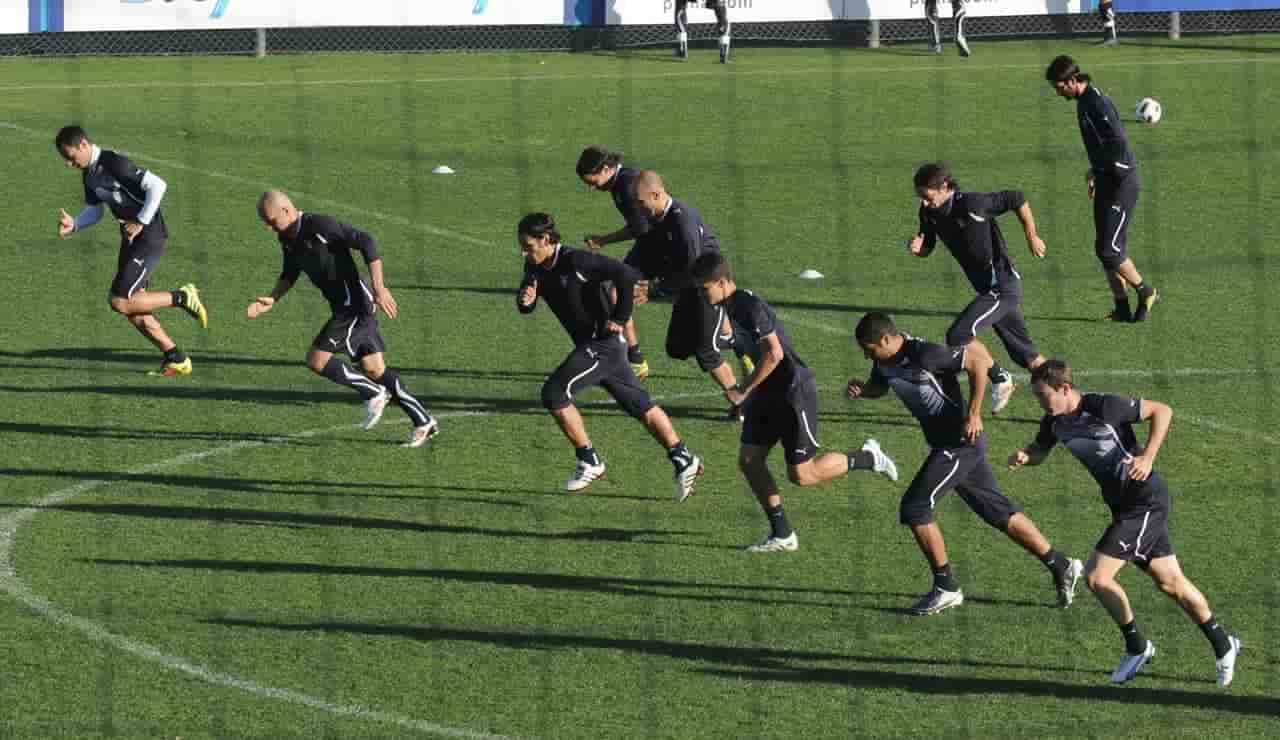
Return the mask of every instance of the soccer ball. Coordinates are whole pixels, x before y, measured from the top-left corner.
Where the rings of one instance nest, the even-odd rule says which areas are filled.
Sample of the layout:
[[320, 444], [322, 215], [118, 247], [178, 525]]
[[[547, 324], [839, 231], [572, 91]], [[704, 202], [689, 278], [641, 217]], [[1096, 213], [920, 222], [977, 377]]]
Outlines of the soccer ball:
[[1162, 106], [1158, 101], [1150, 97], [1146, 97], [1138, 102], [1136, 109], [1136, 114], [1139, 119], [1148, 124], [1156, 124], [1161, 120], [1162, 114]]

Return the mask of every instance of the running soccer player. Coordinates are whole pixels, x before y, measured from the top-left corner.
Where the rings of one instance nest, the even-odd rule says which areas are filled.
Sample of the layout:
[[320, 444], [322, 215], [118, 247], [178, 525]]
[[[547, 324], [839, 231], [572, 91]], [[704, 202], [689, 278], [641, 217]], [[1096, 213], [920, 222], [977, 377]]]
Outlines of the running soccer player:
[[725, 390], [728, 402], [745, 410], [738, 466], [763, 510], [771, 529], [762, 541], [746, 549], [755, 553], [797, 551], [798, 535], [787, 520], [777, 485], [766, 463], [772, 447], [782, 444], [789, 481], [800, 486], [810, 486], [845, 475], [853, 470], [871, 470], [896, 481], [898, 476], [895, 464], [874, 439], [868, 439], [858, 451], [818, 455], [818, 389], [814, 373], [797, 354], [784, 327], [771, 306], [751, 291], [738, 288], [730, 264], [718, 253], [712, 252], [697, 259], [693, 274], [710, 304], [727, 310], [735, 322], [757, 343], [761, 356], [752, 375], [740, 385]]
[[[925, 0], [925, 8], [926, 18], [930, 26], [931, 41], [930, 50], [937, 55], [943, 52], [938, 5], [938, 0]], [[951, 4], [955, 26], [955, 42], [961, 57], [969, 57], [971, 53], [964, 34], [963, 25], [966, 15], [964, 0], [951, 0]]]
[[[728, 0], [694, 0], [695, 4], [699, 4], [706, 8], [714, 11], [716, 18], [720, 60], [721, 64], [727, 64], [730, 56], [730, 35], [731, 27], [728, 15]], [[677, 46], [674, 55], [681, 60], [688, 60], [688, 29], [687, 10], [690, 0], [675, 0], [675, 23], [677, 34]]]
[[[439, 432], [438, 422], [406, 388], [397, 369], [385, 366], [385, 345], [376, 316], [379, 308], [392, 320], [399, 314], [396, 300], [384, 282], [383, 263], [373, 236], [328, 216], [298, 211], [288, 196], [280, 191], [267, 191], [258, 200], [258, 213], [265, 225], [277, 234], [283, 254], [283, 270], [269, 295], [259, 297], [247, 307], [247, 318], [254, 319], [270, 310], [292, 287], [303, 271], [329, 302], [332, 315], [313, 341], [305, 362], [313, 372], [357, 392], [365, 402], [366, 414], [363, 429], [368, 430], [378, 423], [389, 400], [396, 401], [414, 424], [405, 448], [421, 447]], [[365, 283], [351, 253], [359, 250], [368, 268], [373, 288]], [[342, 352], [361, 364], [361, 373], [334, 354]]]
[[[575, 450], [577, 465], [565, 488], [570, 492], [582, 491], [605, 475], [606, 467], [587, 434], [581, 414], [573, 403], [575, 395], [598, 384], [604, 388], [625, 412], [640, 421], [665, 450], [673, 466], [677, 501], [683, 501], [691, 494], [697, 477], [703, 473], [702, 461], [678, 438], [665, 411], [651, 400], [626, 360], [626, 344], [621, 332], [633, 309], [635, 285], [641, 276], [635, 269], [609, 257], [564, 246], [553, 218], [546, 213], [531, 213], [522, 218], [517, 227], [517, 239], [525, 261], [524, 273], [516, 298], [516, 307], [522, 315], [534, 312], [540, 299], [546, 302], [573, 342], [574, 348], [544, 383], [540, 397]], [[616, 289], [616, 300], [611, 299], [608, 283]]]
[[[869, 381], [850, 379], [847, 394], [852, 398], [876, 399], [892, 390], [918, 420], [931, 451], [900, 501], [900, 523], [909, 527], [933, 574], [933, 587], [909, 611], [921, 617], [963, 604], [963, 592], [949, 562], [943, 535], [934, 515], [937, 500], [954, 490], [974, 513], [1040, 560], [1052, 574], [1059, 607], [1070, 606], [1084, 565], [1055, 550], [1020, 506], [1004, 495], [986, 458], [987, 441], [981, 418], [981, 396], [992, 361], [984, 345], [976, 340], [962, 346], [946, 347], [903, 335], [888, 315], [874, 311], [863, 316], [854, 333], [864, 355], [874, 363]], [[969, 378], [970, 400], [967, 406], [956, 376], [962, 370]]]
[[[1153, 465], [1171, 426], [1172, 410], [1166, 403], [1117, 395], [1083, 393], [1075, 386], [1071, 366], [1059, 360], [1049, 360], [1032, 373], [1032, 389], [1045, 413], [1034, 441], [1008, 458], [1011, 470], [1042, 463], [1059, 441], [1086, 467], [1101, 489], [1101, 494], [1111, 511], [1112, 521], [1097, 543], [1086, 567], [1087, 584], [1119, 627], [1125, 642], [1125, 652], [1111, 679], [1115, 684], [1131, 681], [1156, 653], [1155, 645], [1142, 635], [1125, 591], [1115, 578], [1129, 561], [1148, 574], [1162, 592], [1173, 598], [1209, 641], [1214, 651], [1218, 686], [1230, 686], [1243, 643], [1216, 619], [1205, 596], [1183, 573], [1174, 551], [1168, 525], [1171, 502], [1167, 485]], [[1132, 425], [1146, 421], [1151, 426], [1145, 447], [1139, 444]]]
[[68, 166], [81, 171], [86, 206], [74, 217], [60, 209], [58, 235], [64, 239], [97, 223], [108, 208], [120, 226], [120, 242], [116, 273], [109, 288], [108, 301], [111, 308], [121, 315], [158, 349], [163, 353], [160, 376], [191, 375], [192, 361], [176, 344], [152, 312], [167, 307], [181, 308], [207, 329], [208, 315], [195, 286], [189, 283], [171, 291], [149, 291], [148, 287], [165, 249], [168, 233], [160, 207], [167, 188], [166, 182], [151, 171], [138, 167], [127, 156], [95, 145], [80, 126], [70, 125], [58, 130], [54, 144]]

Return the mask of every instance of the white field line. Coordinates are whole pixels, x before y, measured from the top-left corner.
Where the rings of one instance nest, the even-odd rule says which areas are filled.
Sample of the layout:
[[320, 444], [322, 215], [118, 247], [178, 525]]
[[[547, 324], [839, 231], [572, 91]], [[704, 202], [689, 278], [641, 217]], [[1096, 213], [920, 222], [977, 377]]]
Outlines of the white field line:
[[[434, 85], [459, 83], [556, 82], [647, 80], [726, 77], [722, 70], [688, 70], [676, 72], [644, 72], [633, 74], [543, 74], [442, 77], [297, 80], [253, 80], [146, 82], [47, 83], [43, 84], [0, 85], [0, 92], [18, 92], [59, 90], [201, 88], [265, 88], [333, 86]], [[941, 73], [952, 72], [968, 75], [976, 71], [1043, 71], [1044, 63], [971, 65], [960, 67], [932, 64], [879, 66], [839, 66], [851, 74]], [[1106, 68], [1227, 65], [1238, 64], [1266, 64], [1280, 62], [1276, 57], [1231, 57], [1222, 59], [1116, 61], [1091, 63], [1091, 67]], [[815, 66], [798, 67], [763, 67], [746, 71], [755, 78], [814, 76]]]

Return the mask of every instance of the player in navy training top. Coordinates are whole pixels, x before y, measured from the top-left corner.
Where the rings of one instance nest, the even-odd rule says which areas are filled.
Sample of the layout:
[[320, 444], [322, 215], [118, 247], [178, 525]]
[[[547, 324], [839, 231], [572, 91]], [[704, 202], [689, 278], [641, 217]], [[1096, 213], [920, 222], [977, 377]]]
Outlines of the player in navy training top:
[[[1114, 299], [1115, 309], [1105, 317], [1114, 322], [1143, 322], [1159, 297], [1157, 290], [1145, 282], [1127, 252], [1127, 234], [1139, 195], [1140, 185], [1137, 160], [1128, 140], [1120, 113], [1110, 99], [1097, 88], [1071, 57], [1062, 55], [1055, 58], [1046, 69], [1046, 79], [1062, 98], [1076, 100], [1078, 124], [1090, 164], [1086, 177], [1088, 197], [1093, 200], [1093, 214], [1095, 229], [1095, 254], [1101, 263]], [[1137, 292], [1137, 309], [1131, 312], [1126, 287], [1131, 287]]]
[[116, 272], [108, 292], [108, 303], [164, 354], [159, 374], [167, 376], [188, 375], [193, 371], [190, 358], [180, 350], [153, 313], [157, 308], [180, 307], [207, 329], [208, 317], [196, 287], [189, 283], [173, 291], [149, 291], [148, 287], [166, 246], [167, 232], [160, 205], [167, 188], [166, 182], [150, 171], [137, 166], [125, 155], [98, 147], [78, 125], [63, 127], [56, 135], [55, 145], [68, 166], [81, 171], [86, 207], [74, 218], [64, 210], [60, 211], [59, 235], [62, 239], [97, 223], [108, 209], [120, 225], [120, 242]]
[[[1205, 597], [1183, 573], [1175, 555], [1168, 526], [1171, 499], [1165, 481], [1152, 467], [1170, 428], [1172, 409], [1162, 402], [1116, 395], [1083, 393], [1074, 385], [1071, 367], [1059, 360], [1049, 360], [1032, 373], [1033, 390], [1045, 413], [1034, 441], [1008, 458], [1011, 470], [1041, 463], [1059, 442], [1089, 470], [1111, 512], [1111, 523], [1097, 543], [1086, 567], [1087, 583], [1124, 634], [1126, 650], [1111, 680], [1120, 684], [1133, 678], [1155, 653], [1155, 645], [1141, 635], [1126, 593], [1115, 577], [1127, 562], [1132, 562], [1151, 577], [1161, 591], [1170, 596], [1201, 629], [1214, 648], [1219, 686], [1230, 685], [1242, 643], [1216, 620]], [[1132, 425], [1146, 420], [1151, 425], [1146, 447], [1139, 444]]]
[[[1029, 249], [1034, 256], [1042, 258], [1047, 247], [1039, 237], [1031, 209], [1021, 191], [981, 192], [961, 192], [948, 167], [941, 163], [928, 163], [918, 168], [913, 180], [920, 203], [918, 232], [909, 244], [909, 251], [919, 257], [929, 257], [940, 239], [960, 265], [977, 295], [960, 314], [947, 331], [946, 344], [955, 347], [973, 341], [981, 330], [992, 327], [1013, 360], [1022, 368], [1033, 368], [1045, 360], [1031, 338], [1022, 309], [1023, 290], [1021, 276], [1016, 270], [997, 220], [998, 215], [1014, 210], [1022, 225]], [[1012, 375], [996, 363], [990, 370], [992, 413], [999, 414], [1008, 403], [1015, 386]]]
[[[634, 306], [634, 287], [641, 275], [633, 268], [611, 258], [563, 245], [554, 220], [546, 213], [530, 213], [517, 225], [517, 239], [526, 263], [515, 305], [521, 314], [533, 313], [540, 300], [546, 303], [569, 335], [574, 348], [543, 385], [541, 399], [575, 449], [578, 463], [565, 488], [571, 492], [583, 490], [605, 474], [605, 464], [594, 449], [573, 399], [579, 392], [597, 385], [602, 386], [626, 413], [639, 420], [665, 449], [674, 468], [677, 502], [691, 495], [696, 478], [703, 472], [702, 461], [678, 438], [666, 413], [652, 401], [627, 362], [622, 330]], [[609, 284], [616, 288], [617, 300], [612, 299]]]
[[[934, 515], [937, 500], [954, 490], [979, 517], [1041, 560], [1053, 577], [1060, 607], [1070, 606], [1084, 565], [1053, 549], [1032, 520], [1002, 492], [986, 457], [987, 442], [981, 419], [981, 393], [991, 361], [987, 348], [977, 340], [960, 347], [946, 347], [902, 334], [888, 315], [873, 311], [862, 318], [856, 328], [856, 340], [873, 367], [869, 380], [850, 379], [847, 390], [850, 398], [879, 398], [892, 390], [917, 419], [931, 451], [900, 501], [900, 523], [909, 527], [934, 576], [933, 588], [910, 609], [913, 615], [929, 615], [963, 603], [963, 594], [949, 564], [943, 535]], [[967, 404], [955, 375], [963, 371], [968, 375], [971, 401]]]
[[799, 486], [813, 485], [844, 475], [855, 469], [873, 470], [897, 481], [897, 468], [874, 439], [868, 439], [859, 451], [818, 455], [818, 388], [814, 373], [797, 354], [784, 327], [771, 306], [749, 290], [738, 288], [732, 269], [720, 253], [709, 253], [698, 258], [692, 273], [709, 303], [726, 310], [759, 348], [760, 359], [750, 377], [745, 378], [742, 385], [726, 389], [725, 394], [730, 403], [743, 409], [744, 416], [738, 465], [769, 521], [770, 531], [760, 543], [746, 548], [752, 552], [780, 552], [798, 550], [798, 537], [784, 515], [779, 489], [766, 463], [772, 447], [781, 443], [790, 481]]
[[[731, 27], [728, 15], [728, 0], [700, 0], [703, 6], [714, 11], [716, 18], [720, 60], [721, 64], [727, 64], [730, 56], [730, 35]], [[688, 30], [687, 9], [690, 0], [675, 0], [675, 22], [677, 33], [677, 46], [674, 54], [678, 59], [687, 60], [688, 56]]]
[[[385, 366], [385, 345], [376, 315], [379, 308], [393, 320], [398, 314], [398, 305], [384, 282], [383, 264], [372, 235], [324, 215], [299, 212], [286, 194], [278, 190], [263, 193], [258, 202], [259, 217], [278, 237], [283, 256], [283, 269], [269, 296], [258, 297], [246, 310], [251, 320], [268, 311], [291, 289], [299, 276], [304, 272], [328, 301], [332, 315], [314, 339], [307, 357], [307, 366], [317, 374], [356, 391], [366, 403], [366, 418], [362, 427], [367, 430], [377, 424], [389, 400], [397, 402], [415, 425], [404, 447], [420, 447], [439, 432], [439, 425], [422, 403], [405, 388], [398, 369]], [[364, 282], [351, 252], [359, 250], [369, 270], [372, 288]], [[335, 352], [345, 354], [360, 363], [362, 372], [335, 356]]]

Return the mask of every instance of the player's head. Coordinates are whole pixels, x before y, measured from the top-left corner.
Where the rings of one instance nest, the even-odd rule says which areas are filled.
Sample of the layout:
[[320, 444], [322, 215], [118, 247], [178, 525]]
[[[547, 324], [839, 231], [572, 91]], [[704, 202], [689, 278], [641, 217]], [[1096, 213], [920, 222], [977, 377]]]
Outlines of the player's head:
[[584, 149], [577, 162], [576, 171], [581, 180], [588, 185], [599, 190], [606, 190], [621, 166], [623, 159], [623, 154], [618, 152], [612, 152], [602, 147], [593, 145]]
[[59, 130], [55, 138], [55, 146], [68, 166], [82, 170], [88, 167], [92, 157], [92, 143], [84, 129], [78, 125], [73, 124], [64, 127]]
[[271, 190], [263, 193], [258, 200], [257, 207], [259, 216], [266, 226], [278, 234], [283, 233], [292, 227], [299, 217], [298, 211], [288, 196], [283, 191]]
[[1071, 367], [1064, 361], [1057, 359], [1049, 359], [1032, 370], [1031, 375], [1032, 389], [1043, 410], [1047, 413], [1055, 416], [1072, 412], [1078, 404], [1078, 393], [1075, 389]]
[[889, 360], [901, 350], [904, 339], [893, 320], [888, 314], [876, 310], [864, 315], [855, 328], [855, 338], [867, 359], [878, 361]]
[[643, 170], [637, 178], [635, 186], [635, 195], [645, 211], [655, 218], [660, 217], [671, 201], [661, 176], [654, 170]]
[[1087, 87], [1091, 79], [1088, 75], [1083, 73], [1076, 62], [1069, 55], [1060, 55], [1053, 59], [1046, 69], [1045, 78], [1060, 96], [1067, 98], [1074, 98], [1079, 96]]
[[521, 219], [517, 227], [517, 238], [520, 250], [530, 264], [539, 265], [550, 258], [561, 241], [561, 236], [552, 216], [546, 213], [537, 212], [528, 214]]
[[736, 283], [733, 271], [729, 262], [719, 252], [710, 252], [699, 257], [694, 263], [691, 270], [695, 283], [699, 286], [699, 290], [712, 305], [718, 305], [736, 291]]
[[941, 162], [932, 162], [921, 165], [916, 171], [913, 180], [916, 193], [925, 207], [937, 209], [945, 205], [959, 186], [953, 177], [948, 166]]

